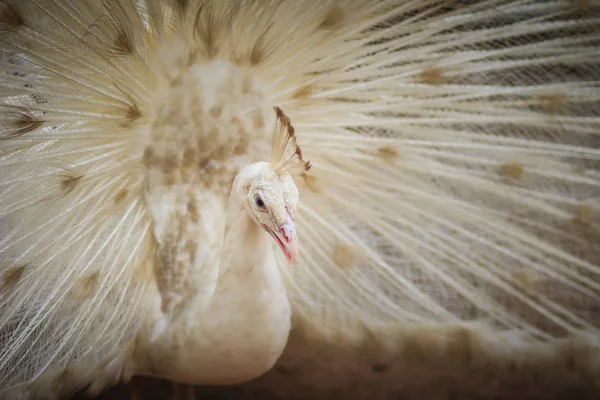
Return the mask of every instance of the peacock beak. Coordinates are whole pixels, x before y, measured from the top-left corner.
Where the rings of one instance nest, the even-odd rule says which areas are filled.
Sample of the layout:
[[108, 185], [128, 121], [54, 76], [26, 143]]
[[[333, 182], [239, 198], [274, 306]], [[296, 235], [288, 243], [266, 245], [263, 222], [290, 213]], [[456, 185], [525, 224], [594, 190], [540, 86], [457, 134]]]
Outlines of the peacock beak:
[[268, 230], [276, 241], [290, 264], [294, 265], [299, 262], [299, 254], [298, 247], [295, 224], [287, 212], [286, 215], [286, 219], [285, 223], [279, 226], [277, 232], [270, 230]]
[[286, 222], [279, 227], [279, 232], [283, 239], [283, 244], [282, 249], [287, 258], [289, 262], [293, 265], [297, 264], [299, 260], [299, 254], [298, 247], [295, 224], [288, 213], [286, 213]]

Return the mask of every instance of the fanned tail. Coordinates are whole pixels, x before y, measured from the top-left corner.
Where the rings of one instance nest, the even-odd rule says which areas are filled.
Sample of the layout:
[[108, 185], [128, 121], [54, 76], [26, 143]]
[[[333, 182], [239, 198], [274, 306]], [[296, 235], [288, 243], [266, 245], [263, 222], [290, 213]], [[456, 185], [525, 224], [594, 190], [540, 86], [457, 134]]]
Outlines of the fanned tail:
[[[65, 392], [96, 380], [96, 390], [134, 372], [136, 344], [147, 342], [148, 316], [157, 306], [157, 292], [152, 262], [157, 247], [144, 195], [144, 159], [150, 130], [161, 118], [165, 98], [185, 70], [200, 65], [230, 76], [240, 94], [234, 112], [193, 102], [213, 125], [263, 134], [276, 104], [291, 118], [303, 150], [284, 158], [293, 136], [282, 127], [274, 155], [287, 168], [306, 168], [302, 155], [313, 165], [301, 186], [301, 214], [297, 217], [304, 261], [291, 271], [283, 267], [298, 330], [328, 341], [359, 343], [389, 339], [386, 346], [420, 337], [468, 347], [476, 338], [519, 337], [502, 345], [520, 346], [588, 332], [598, 336], [600, 294], [599, 205], [600, 197], [600, 28], [597, 5], [583, 10], [570, 1], [447, 1], [437, 0], [282, 2], [189, 1], [1, 0], [0, 15], [0, 391], [37, 394]], [[204, 125], [172, 117], [182, 128], [203, 131]], [[202, 168], [218, 178], [218, 167], [195, 159]], [[239, 152], [255, 158], [264, 155], [240, 144]], [[216, 154], [229, 145], [215, 141]]]

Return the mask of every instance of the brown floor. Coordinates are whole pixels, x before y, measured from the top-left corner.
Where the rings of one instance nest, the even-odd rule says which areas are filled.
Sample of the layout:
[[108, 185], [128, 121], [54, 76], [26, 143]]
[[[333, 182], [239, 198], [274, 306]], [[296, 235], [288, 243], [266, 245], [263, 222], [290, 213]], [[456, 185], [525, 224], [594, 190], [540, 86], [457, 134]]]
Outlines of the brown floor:
[[[488, 365], [459, 365], [451, 360], [428, 360], [414, 356], [390, 359], [385, 362], [375, 360], [364, 353], [322, 348], [307, 348], [303, 343], [292, 343], [276, 367], [268, 374], [252, 382], [232, 387], [196, 387], [196, 399], [238, 399], [293, 400], [314, 399], [425, 400], [524, 399], [537, 400], [556, 399], [575, 400], [600, 399], [600, 376], [587, 375], [567, 366], [566, 370], [550, 365], [516, 371], [504, 368], [495, 368]], [[170, 382], [151, 379], [139, 379], [140, 400], [173, 399], [173, 387]], [[104, 392], [99, 399], [112, 400], [131, 399], [131, 386], [122, 385]], [[77, 400], [90, 397], [78, 394]]]

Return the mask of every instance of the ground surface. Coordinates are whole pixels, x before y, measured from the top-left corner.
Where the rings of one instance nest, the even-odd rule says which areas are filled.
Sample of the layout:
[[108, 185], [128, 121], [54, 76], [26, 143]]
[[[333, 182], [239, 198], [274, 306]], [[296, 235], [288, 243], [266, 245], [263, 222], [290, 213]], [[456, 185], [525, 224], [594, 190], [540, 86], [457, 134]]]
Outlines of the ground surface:
[[[268, 374], [261, 378], [243, 385], [217, 388], [197, 387], [196, 394], [197, 399], [279, 399], [383, 399], [396, 400], [429, 399], [433, 400], [450, 399], [494, 399], [526, 399], [537, 400], [556, 399], [585, 400], [600, 399], [599, 377], [577, 375], [575, 366], [559, 372], [551, 366], [527, 370], [496, 369], [487, 365], [473, 365], [460, 367], [457, 363], [437, 362], [432, 359], [427, 360], [417, 354], [389, 359], [384, 356], [375, 358], [365, 353], [311, 345], [307, 347], [302, 340], [292, 339], [288, 349], [278, 365]], [[167, 381], [148, 379], [140, 379], [143, 400], [171, 399], [173, 386]], [[101, 400], [116, 399], [129, 399], [129, 386], [118, 386], [101, 394]]]

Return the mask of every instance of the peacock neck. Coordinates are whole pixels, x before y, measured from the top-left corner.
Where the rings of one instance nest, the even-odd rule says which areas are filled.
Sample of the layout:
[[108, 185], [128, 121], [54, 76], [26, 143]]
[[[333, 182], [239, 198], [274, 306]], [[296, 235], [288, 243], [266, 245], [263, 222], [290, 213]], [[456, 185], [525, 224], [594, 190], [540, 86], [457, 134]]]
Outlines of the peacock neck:
[[164, 377], [192, 384], [236, 384], [258, 377], [270, 369], [282, 353], [287, 341], [290, 328], [291, 310], [285, 288], [275, 260], [272, 238], [252, 220], [234, 191], [228, 205], [223, 244], [220, 251], [221, 257], [215, 279], [214, 291], [208, 289], [206, 297], [200, 290], [185, 312], [177, 314], [158, 339], [153, 341], [151, 354], [144, 362], [145, 368], [141, 374]]
[[272, 240], [268, 234], [252, 220], [234, 189], [229, 200], [224, 236], [215, 295], [228, 290], [228, 284], [239, 283], [248, 288], [259, 285], [279, 285], [281, 281], [274, 256]]
[[195, 371], [204, 366], [202, 374], [196, 373], [192, 378], [191, 383], [233, 384], [256, 378], [270, 369], [282, 353], [286, 345], [290, 327], [291, 312], [287, 294], [274, 258], [272, 238], [252, 220], [240, 202], [235, 198], [230, 200], [228, 209], [224, 240], [215, 291], [207, 309], [197, 316], [198, 327], [193, 336], [193, 344], [187, 349], [198, 346], [198, 352], [203, 358], [192, 363], [184, 363]]

